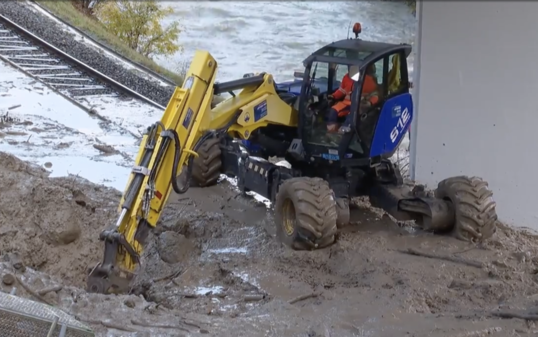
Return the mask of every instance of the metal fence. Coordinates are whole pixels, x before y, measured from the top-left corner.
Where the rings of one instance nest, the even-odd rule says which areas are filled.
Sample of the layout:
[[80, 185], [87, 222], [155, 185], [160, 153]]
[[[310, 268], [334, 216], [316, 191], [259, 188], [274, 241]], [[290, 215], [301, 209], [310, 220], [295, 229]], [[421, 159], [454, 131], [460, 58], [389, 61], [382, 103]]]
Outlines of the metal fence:
[[84, 325], [63, 311], [59, 309], [37, 302], [25, 299], [12, 295], [0, 292], [0, 337], [36, 337], [40, 336], [45, 337], [94, 337], [95, 335], [90, 328]]

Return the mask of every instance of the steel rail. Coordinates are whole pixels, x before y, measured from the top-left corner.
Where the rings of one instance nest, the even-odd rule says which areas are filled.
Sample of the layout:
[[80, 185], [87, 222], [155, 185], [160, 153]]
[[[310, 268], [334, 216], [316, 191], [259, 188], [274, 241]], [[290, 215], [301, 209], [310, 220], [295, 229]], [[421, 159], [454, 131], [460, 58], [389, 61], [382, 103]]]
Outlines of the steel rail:
[[42, 46], [72, 63], [78, 66], [119, 90], [137, 98], [164, 111], [165, 107], [133, 90], [93, 68], [81, 61], [75, 58], [44, 40], [22, 27], [0, 13], [0, 22], [4, 23], [13, 28], [17, 31], [28, 37]]
[[177, 86], [178, 84], [173, 81], [169, 78], [152, 70], [146, 66], [138, 62], [131, 60], [115, 51], [114, 49], [99, 41], [94, 38], [90, 35], [78, 28], [72, 25], [65, 20], [55, 15], [55, 14], [35, 0], [28, 0], [33, 4], [53, 17], [60, 22], [65, 25], [101, 48], [113, 54], [125, 62], [130, 64], [134, 67], [141, 71], [146, 73], [151, 76], [171, 86]]

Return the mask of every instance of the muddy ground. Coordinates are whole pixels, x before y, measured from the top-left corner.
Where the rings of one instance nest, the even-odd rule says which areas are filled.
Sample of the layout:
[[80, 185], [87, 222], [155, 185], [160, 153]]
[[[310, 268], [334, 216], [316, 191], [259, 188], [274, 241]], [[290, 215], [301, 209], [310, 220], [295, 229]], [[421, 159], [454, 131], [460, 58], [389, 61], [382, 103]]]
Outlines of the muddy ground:
[[[15, 285], [18, 295], [55, 305], [85, 321], [101, 336], [455, 336], [520, 336], [538, 333], [532, 320], [497, 318], [494, 312], [526, 310], [534, 315], [538, 297], [536, 252], [538, 237], [530, 233], [501, 226], [493, 239], [482, 246], [470, 245], [446, 236], [434, 236], [394, 222], [362, 200], [356, 200], [351, 225], [341, 232], [338, 242], [328, 249], [311, 252], [296, 252], [280, 246], [275, 240], [271, 216], [264, 205], [240, 194], [225, 180], [215, 187], [203, 189], [191, 188], [186, 195], [173, 195], [160, 224], [146, 250], [138, 282], [150, 288], [145, 295], [107, 295], [87, 294], [83, 289], [86, 269], [99, 261], [103, 245], [97, 240], [99, 231], [115, 220], [119, 192], [76, 177], [49, 178], [45, 170], [23, 162], [8, 154], [0, 153], [0, 234], [0, 275], [14, 274], [31, 292], [58, 285], [63, 287], [36, 298], [16, 281], [10, 285], [0, 282], [0, 289], [8, 293]], [[465, 260], [456, 262], [403, 254], [408, 247], [434, 254], [452, 254]], [[26, 267], [17, 270], [12, 266], [21, 261]]]

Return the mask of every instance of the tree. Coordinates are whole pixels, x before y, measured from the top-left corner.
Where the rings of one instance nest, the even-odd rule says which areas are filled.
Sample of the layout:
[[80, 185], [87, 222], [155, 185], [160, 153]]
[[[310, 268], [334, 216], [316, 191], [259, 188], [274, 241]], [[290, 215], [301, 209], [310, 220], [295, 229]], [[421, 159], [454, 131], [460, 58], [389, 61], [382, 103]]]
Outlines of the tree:
[[114, 34], [129, 45], [133, 49], [145, 56], [150, 57], [154, 55], [170, 55], [182, 49], [176, 42], [181, 31], [180, 31], [178, 22], [174, 22], [164, 29], [160, 22], [165, 16], [173, 13], [172, 7], [161, 8], [156, 0], [139, 1], [117, 0], [108, 0], [98, 3], [95, 9], [95, 14], [99, 21], [103, 24]]

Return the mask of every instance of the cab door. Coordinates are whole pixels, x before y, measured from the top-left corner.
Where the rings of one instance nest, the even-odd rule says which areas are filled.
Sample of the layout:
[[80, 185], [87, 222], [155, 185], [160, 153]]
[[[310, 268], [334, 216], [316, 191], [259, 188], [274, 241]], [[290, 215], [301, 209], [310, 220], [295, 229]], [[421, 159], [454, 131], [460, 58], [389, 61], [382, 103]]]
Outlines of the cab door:
[[409, 128], [413, 117], [413, 104], [411, 95], [409, 92], [409, 82], [406, 55], [403, 49], [386, 56], [384, 62], [387, 66], [386, 82], [384, 84], [384, 94], [381, 100], [380, 110], [377, 117], [371, 117], [376, 120], [374, 131], [372, 135], [370, 149], [370, 158], [390, 158], [397, 150]]

